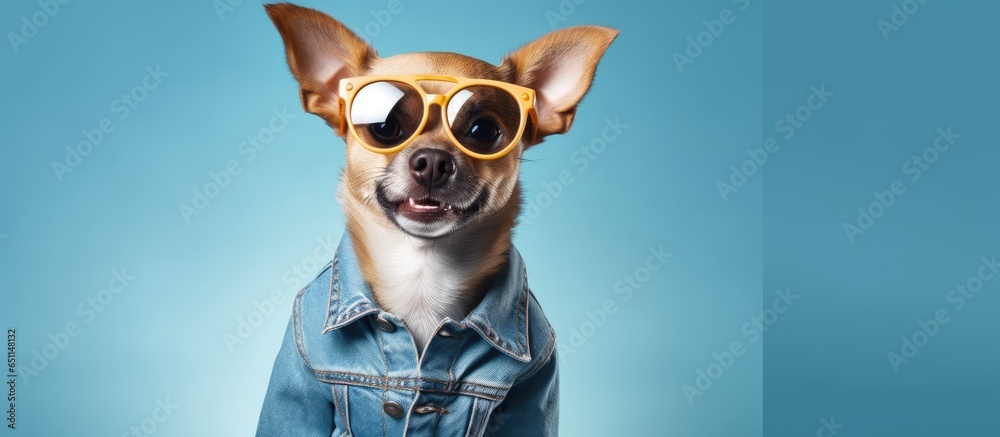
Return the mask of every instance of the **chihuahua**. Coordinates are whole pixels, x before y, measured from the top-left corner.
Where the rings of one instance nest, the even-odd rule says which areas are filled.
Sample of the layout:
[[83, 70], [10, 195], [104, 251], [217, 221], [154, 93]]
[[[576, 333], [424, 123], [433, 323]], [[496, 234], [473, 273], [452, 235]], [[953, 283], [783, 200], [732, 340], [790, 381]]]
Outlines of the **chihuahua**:
[[599, 61], [619, 31], [593, 25], [556, 30], [507, 55], [499, 65], [454, 53], [424, 52], [383, 57], [342, 23], [321, 12], [289, 4], [264, 6], [284, 42], [288, 65], [298, 84], [303, 109], [322, 118], [346, 142], [346, 167], [341, 176], [338, 197], [346, 216], [347, 230], [333, 261], [297, 297], [286, 337], [276, 361], [258, 427], [258, 435], [484, 435], [552, 435], [557, 433], [558, 387], [554, 333], [528, 287], [523, 263], [511, 241], [521, 204], [519, 170], [523, 153], [550, 135], [568, 132], [580, 101], [591, 85]]

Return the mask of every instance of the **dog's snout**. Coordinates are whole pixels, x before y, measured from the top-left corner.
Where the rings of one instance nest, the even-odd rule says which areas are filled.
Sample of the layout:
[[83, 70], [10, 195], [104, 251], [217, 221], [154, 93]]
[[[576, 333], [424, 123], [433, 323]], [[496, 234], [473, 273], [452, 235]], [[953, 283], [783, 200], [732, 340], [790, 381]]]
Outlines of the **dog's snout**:
[[423, 186], [430, 188], [436, 188], [442, 186], [448, 181], [450, 177], [456, 173], [456, 164], [453, 156], [449, 153], [443, 150], [427, 148], [419, 150], [413, 153], [409, 160], [409, 164], [411, 172], [416, 182]]

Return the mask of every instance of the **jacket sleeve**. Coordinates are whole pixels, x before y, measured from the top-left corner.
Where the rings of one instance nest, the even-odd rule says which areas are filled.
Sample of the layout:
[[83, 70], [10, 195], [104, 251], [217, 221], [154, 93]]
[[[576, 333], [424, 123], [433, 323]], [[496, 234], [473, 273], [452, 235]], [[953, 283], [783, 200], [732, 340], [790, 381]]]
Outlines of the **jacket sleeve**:
[[298, 350], [293, 330], [295, 324], [290, 322], [274, 365], [259, 420], [256, 435], [260, 437], [293, 436], [320, 436], [329, 437], [334, 431], [334, 408], [332, 390], [325, 384], [317, 379], [314, 373]]
[[540, 367], [536, 367], [530, 375], [513, 385], [504, 400], [491, 416], [484, 435], [490, 437], [505, 437], [558, 436], [558, 413], [559, 393], [557, 355], [553, 348]]

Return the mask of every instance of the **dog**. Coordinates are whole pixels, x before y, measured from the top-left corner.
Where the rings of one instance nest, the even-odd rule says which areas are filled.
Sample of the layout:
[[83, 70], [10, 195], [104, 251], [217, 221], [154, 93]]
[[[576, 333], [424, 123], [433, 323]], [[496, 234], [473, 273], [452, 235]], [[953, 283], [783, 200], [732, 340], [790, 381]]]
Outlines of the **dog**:
[[555, 335], [528, 286], [523, 262], [511, 242], [521, 205], [519, 171], [523, 153], [551, 135], [567, 133], [605, 52], [619, 32], [608, 27], [582, 26], [553, 31], [507, 55], [499, 65], [454, 53], [422, 52], [383, 57], [342, 23], [319, 11], [284, 3], [264, 6], [283, 41], [288, 65], [298, 83], [303, 110], [321, 117], [346, 142], [346, 162], [337, 193], [348, 226], [333, 261], [297, 296], [289, 326], [274, 366], [258, 425], [258, 435], [463, 435], [555, 435], [558, 431], [558, 376]]

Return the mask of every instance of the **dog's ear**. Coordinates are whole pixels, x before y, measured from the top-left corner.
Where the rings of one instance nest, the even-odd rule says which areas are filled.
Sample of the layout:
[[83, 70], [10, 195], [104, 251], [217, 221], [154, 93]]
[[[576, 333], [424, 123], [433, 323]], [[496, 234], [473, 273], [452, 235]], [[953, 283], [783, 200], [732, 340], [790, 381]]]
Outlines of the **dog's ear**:
[[516, 84], [534, 89], [536, 93], [536, 111], [538, 118], [536, 133], [538, 139], [548, 135], [566, 133], [570, 128], [579, 102], [589, 89], [599, 61], [620, 31], [611, 28], [596, 26], [580, 26], [554, 31], [520, 48], [506, 57], [502, 65], [513, 69]]
[[369, 66], [377, 57], [376, 51], [344, 25], [330, 16], [315, 10], [285, 3], [265, 5], [265, 10], [283, 39], [288, 63], [292, 73], [299, 83], [302, 103], [305, 111], [318, 115], [336, 129], [341, 123], [337, 85], [341, 78], [363, 75]]

